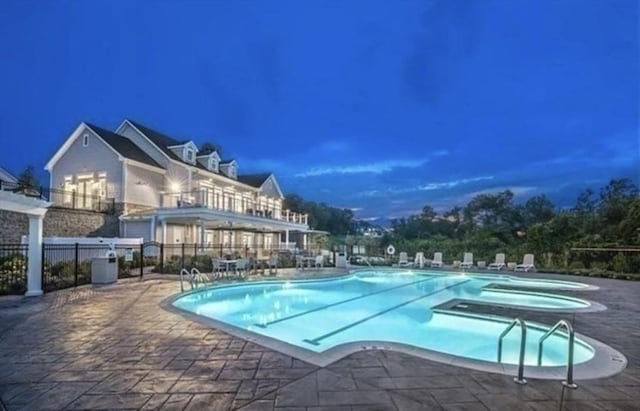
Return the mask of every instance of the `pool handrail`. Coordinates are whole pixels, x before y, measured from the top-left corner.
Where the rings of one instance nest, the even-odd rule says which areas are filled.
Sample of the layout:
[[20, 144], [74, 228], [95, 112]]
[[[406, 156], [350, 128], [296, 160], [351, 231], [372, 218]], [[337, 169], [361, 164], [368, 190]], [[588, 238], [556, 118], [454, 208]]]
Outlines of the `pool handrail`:
[[575, 333], [571, 324], [568, 320], [561, 319], [541, 337], [538, 343], [538, 366], [541, 366], [542, 362], [543, 348], [543, 344], [546, 339], [557, 331], [560, 327], [564, 326], [566, 328], [568, 336], [568, 350], [567, 373], [566, 380], [562, 382], [564, 386], [573, 389], [578, 388], [577, 384], [575, 384], [573, 380], [574, 352]]
[[183, 282], [184, 280], [184, 276], [186, 275], [192, 290], [193, 290], [193, 285], [190, 279], [191, 274], [190, 273], [187, 269], [183, 268], [182, 268], [179, 273], [180, 281], [181, 292], [184, 292]]
[[528, 383], [524, 377], [524, 364], [526, 344], [526, 335], [527, 331], [526, 322], [518, 317], [513, 320], [505, 329], [499, 336], [498, 345], [497, 362], [501, 364], [502, 354], [502, 347], [503, 339], [515, 326], [519, 324], [521, 328], [521, 336], [519, 357], [518, 366], [518, 375], [513, 380], [518, 384], [522, 385]]
[[181, 292], [184, 292], [184, 288], [183, 283], [185, 276], [190, 285], [191, 290], [197, 289], [198, 281], [204, 283], [210, 280], [200, 272], [197, 268], [193, 267], [190, 271], [183, 267], [180, 271], [180, 280]]

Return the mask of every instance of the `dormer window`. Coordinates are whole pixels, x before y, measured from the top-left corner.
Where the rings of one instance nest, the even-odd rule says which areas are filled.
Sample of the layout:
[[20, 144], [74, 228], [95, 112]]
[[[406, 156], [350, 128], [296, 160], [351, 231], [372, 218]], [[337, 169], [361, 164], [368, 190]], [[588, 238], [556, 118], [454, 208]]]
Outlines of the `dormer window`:
[[187, 148], [185, 151], [185, 161], [191, 163], [193, 163], [195, 154], [194, 150], [190, 149]]
[[225, 161], [220, 164], [220, 168], [223, 174], [230, 178], [237, 179], [237, 163], [234, 159], [229, 161]]
[[211, 157], [210, 156], [208, 163], [208, 169], [211, 171], [218, 172], [218, 162], [215, 158]]

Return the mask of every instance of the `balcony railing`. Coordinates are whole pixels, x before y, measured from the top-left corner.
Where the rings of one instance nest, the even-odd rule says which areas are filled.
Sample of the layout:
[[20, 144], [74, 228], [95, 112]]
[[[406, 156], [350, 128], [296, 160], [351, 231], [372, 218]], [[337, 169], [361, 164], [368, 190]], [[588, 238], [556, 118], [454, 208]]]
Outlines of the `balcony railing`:
[[0, 191], [8, 191], [30, 197], [42, 199], [51, 202], [54, 207], [93, 211], [112, 214], [115, 210], [115, 200], [112, 198], [107, 198], [93, 194], [79, 193], [75, 191], [68, 191], [24, 184], [2, 181], [0, 179]]
[[205, 195], [201, 192], [181, 192], [179, 193], [166, 193], [161, 196], [161, 207], [166, 208], [205, 208], [214, 210], [254, 216], [300, 224], [308, 224], [308, 215], [280, 209], [275, 207], [263, 206], [259, 205], [252, 201], [246, 200], [237, 202], [235, 198], [221, 197], [216, 201], [211, 195]]

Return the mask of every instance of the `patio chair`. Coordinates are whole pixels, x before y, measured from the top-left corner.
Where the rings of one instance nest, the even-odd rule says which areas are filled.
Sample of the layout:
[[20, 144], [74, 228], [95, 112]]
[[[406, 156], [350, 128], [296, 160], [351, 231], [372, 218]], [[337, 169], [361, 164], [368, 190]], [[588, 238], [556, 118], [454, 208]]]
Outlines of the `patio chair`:
[[269, 275], [273, 275], [277, 274], [278, 263], [278, 259], [279, 259], [277, 254], [272, 254], [269, 258], [268, 264], [269, 268]]
[[423, 268], [426, 262], [426, 260], [423, 252], [417, 252], [414, 261], [414, 266], [421, 268]]
[[224, 268], [222, 264], [218, 258], [217, 257], [213, 257], [212, 259], [211, 257], [212, 267], [212, 277], [215, 278], [219, 278], [223, 276], [224, 274]]
[[324, 266], [324, 256], [320, 255], [319, 255], [315, 257], [315, 267], [317, 268], [321, 268], [321, 270]]
[[467, 252], [465, 252], [463, 257], [463, 261], [460, 263], [459, 268], [462, 269], [467, 269], [472, 267], [473, 265], [473, 253]]
[[295, 258], [295, 268], [298, 269], [304, 269], [304, 259], [302, 255], [296, 255]]
[[433, 260], [431, 262], [430, 266], [433, 267], [441, 267], [443, 266], [443, 262], [442, 258], [443, 256], [441, 252], [436, 252], [435, 251]]
[[248, 263], [247, 259], [243, 258], [239, 258], [241, 259], [238, 259], [235, 265], [235, 271], [236, 275], [243, 278], [246, 276], [247, 272], [247, 267]]
[[505, 260], [505, 254], [503, 253], [497, 253], [495, 257], [495, 261], [493, 263], [489, 264], [488, 269], [493, 269], [500, 270], [506, 267]]
[[534, 254], [525, 254], [523, 258], [523, 263], [515, 266], [515, 271], [521, 271], [526, 272], [531, 271], [535, 271], [536, 269], [534, 265]]

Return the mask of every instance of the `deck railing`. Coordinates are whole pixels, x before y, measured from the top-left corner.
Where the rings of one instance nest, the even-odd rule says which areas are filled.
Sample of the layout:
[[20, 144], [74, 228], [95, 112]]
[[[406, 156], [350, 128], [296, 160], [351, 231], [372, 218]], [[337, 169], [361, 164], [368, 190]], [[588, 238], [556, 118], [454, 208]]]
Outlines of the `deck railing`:
[[8, 191], [29, 197], [42, 199], [51, 202], [54, 207], [85, 210], [111, 214], [115, 212], [115, 199], [97, 195], [44, 187], [20, 183], [9, 182], [0, 180], [0, 191]]
[[255, 201], [244, 199], [239, 201], [234, 197], [230, 198], [226, 196], [217, 199], [211, 196], [198, 191], [186, 192], [166, 193], [161, 196], [161, 207], [166, 208], [205, 208], [214, 210], [254, 216], [301, 224], [308, 224], [308, 215], [278, 208], [273, 206], [257, 204]]

